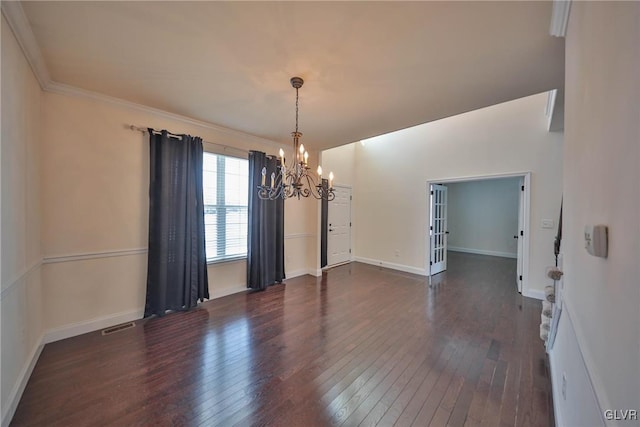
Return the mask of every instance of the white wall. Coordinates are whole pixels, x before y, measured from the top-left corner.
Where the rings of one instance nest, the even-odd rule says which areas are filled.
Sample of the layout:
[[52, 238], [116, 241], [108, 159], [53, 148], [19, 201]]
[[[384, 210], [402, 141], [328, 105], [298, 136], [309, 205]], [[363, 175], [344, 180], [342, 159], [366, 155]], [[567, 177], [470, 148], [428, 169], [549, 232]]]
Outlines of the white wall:
[[334, 185], [353, 186], [355, 179], [356, 157], [355, 147], [357, 143], [352, 143], [338, 147], [323, 151], [321, 157], [324, 177], [328, 179], [329, 173], [332, 170], [335, 176]]
[[[640, 2], [572, 2], [566, 44], [565, 134], [564, 169], [564, 217], [563, 236], [565, 305], [573, 321], [577, 349], [554, 349], [551, 356], [554, 383], [578, 361], [567, 358], [565, 352], [581, 353], [602, 410], [611, 409], [640, 409], [640, 207], [640, 26]], [[606, 224], [609, 228], [609, 255], [607, 259], [591, 257], [584, 249], [583, 232], [585, 224]], [[575, 417], [588, 402], [555, 396], [557, 408], [565, 420]], [[578, 379], [567, 377], [568, 393], [584, 386]], [[637, 420], [627, 425], [639, 425]]]
[[42, 330], [41, 311], [42, 297], [41, 293], [40, 200], [39, 154], [41, 90], [15, 38], [3, 16], [2, 21], [2, 74], [1, 85], [2, 97], [1, 150], [1, 237], [0, 244], [1, 260], [0, 335], [1, 357], [0, 403], [3, 425], [8, 424], [33, 366], [31, 361], [36, 359], [41, 347]]
[[517, 241], [513, 236], [518, 234], [518, 223], [520, 184], [520, 178], [496, 179], [464, 182], [447, 184], [448, 204], [447, 218], [448, 224], [448, 246], [450, 250], [516, 258], [517, 254]]
[[356, 173], [354, 190], [355, 218], [355, 251], [357, 258], [399, 266], [409, 271], [424, 272], [427, 258], [427, 181], [485, 175], [531, 172], [531, 225], [529, 271], [525, 271], [525, 295], [539, 296], [549, 282], [545, 275], [545, 268], [554, 263], [553, 244], [555, 230], [540, 228], [541, 218], [557, 218], [560, 206], [562, 179], [562, 133], [547, 133], [545, 113], [546, 94], [538, 94], [366, 140], [366, 146], [356, 145]]
[[[148, 135], [127, 129], [126, 124], [163, 129], [201, 136], [204, 140], [248, 150], [253, 148], [276, 154], [278, 144], [233, 132], [229, 133], [174, 119], [168, 116], [88, 97], [46, 92], [43, 99], [43, 113], [42, 170], [43, 231], [42, 236], [44, 258], [43, 275], [45, 305], [44, 322], [48, 339], [58, 339], [73, 333], [99, 328], [128, 319], [140, 317], [145, 303], [148, 199]], [[308, 200], [290, 200], [285, 204], [285, 252], [287, 277], [316, 271], [316, 204]], [[246, 289], [246, 261], [209, 265], [209, 291], [215, 297]]]

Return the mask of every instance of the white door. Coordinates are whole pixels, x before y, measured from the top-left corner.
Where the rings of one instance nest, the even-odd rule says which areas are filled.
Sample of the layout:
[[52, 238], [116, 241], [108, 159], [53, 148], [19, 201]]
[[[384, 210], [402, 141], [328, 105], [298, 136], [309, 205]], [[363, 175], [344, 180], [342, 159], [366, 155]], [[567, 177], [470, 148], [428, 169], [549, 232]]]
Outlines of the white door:
[[447, 188], [445, 185], [433, 184], [430, 187], [430, 226], [429, 230], [430, 240], [430, 252], [429, 269], [430, 275], [434, 275], [446, 270], [447, 256]]
[[522, 293], [523, 264], [524, 227], [524, 178], [520, 178], [519, 202], [518, 221], [518, 227], [517, 234], [513, 237], [517, 239], [517, 269], [516, 280], [518, 292]]
[[334, 186], [335, 197], [334, 200], [328, 202], [328, 227], [327, 250], [327, 265], [334, 265], [351, 261], [351, 187]]

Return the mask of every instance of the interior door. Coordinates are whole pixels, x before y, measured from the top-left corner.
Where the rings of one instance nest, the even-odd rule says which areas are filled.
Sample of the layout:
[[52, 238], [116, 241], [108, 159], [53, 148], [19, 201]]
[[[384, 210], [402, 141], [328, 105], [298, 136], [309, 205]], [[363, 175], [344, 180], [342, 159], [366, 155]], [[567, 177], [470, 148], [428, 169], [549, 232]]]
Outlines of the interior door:
[[351, 187], [334, 186], [335, 198], [328, 205], [328, 222], [327, 245], [327, 265], [334, 265], [351, 261]]
[[518, 292], [522, 293], [523, 264], [524, 227], [524, 178], [520, 178], [519, 202], [518, 219], [518, 227], [517, 234], [513, 237], [517, 239], [517, 268], [516, 281]]
[[429, 269], [430, 275], [434, 275], [446, 270], [447, 258], [447, 188], [445, 185], [433, 184], [430, 187], [430, 225], [429, 229], [430, 243], [430, 252]]

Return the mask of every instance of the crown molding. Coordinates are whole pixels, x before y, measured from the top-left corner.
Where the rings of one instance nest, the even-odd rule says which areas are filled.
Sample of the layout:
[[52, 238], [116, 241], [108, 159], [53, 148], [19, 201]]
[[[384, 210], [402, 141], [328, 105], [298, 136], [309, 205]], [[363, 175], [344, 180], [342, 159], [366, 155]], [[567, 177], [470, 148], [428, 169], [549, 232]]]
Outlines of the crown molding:
[[565, 37], [566, 35], [567, 28], [570, 11], [571, 4], [571, 0], [554, 0], [552, 6], [552, 12], [550, 28], [550, 35], [558, 37]]
[[251, 142], [278, 148], [282, 147], [282, 143], [271, 140], [255, 135], [222, 126], [209, 122], [199, 120], [178, 114], [140, 104], [119, 98], [61, 83], [50, 81], [43, 90], [52, 93], [87, 98], [98, 101], [113, 104], [118, 106], [151, 114], [160, 117], [211, 130], [238, 138], [246, 142]]
[[156, 116], [207, 129], [237, 138], [248, 143], [254, 143], [277, 148], [281, 147], [282, 143], [244, 132], [208, 122], [140, 104], [100, 93], [53, 81], [50, 76], [43, 56], [20, 1], [0, 1], [1, 10], [17, 40], [43, 91], [60, 94], [87, 98], [151, 114]]
[[2, 13], [15, 36], [42, 89], [45, 89], [50, 81], [50, 77], [47, 67], [32, 30], [29, 22], [19, 1], [1, 1], [0, 6]]

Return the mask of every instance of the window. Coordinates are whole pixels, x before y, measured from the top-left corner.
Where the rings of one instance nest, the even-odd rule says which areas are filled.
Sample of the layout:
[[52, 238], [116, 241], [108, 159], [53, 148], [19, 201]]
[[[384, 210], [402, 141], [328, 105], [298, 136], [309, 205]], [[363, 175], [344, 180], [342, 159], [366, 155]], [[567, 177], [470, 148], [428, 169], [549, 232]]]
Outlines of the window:
[[248, 160], [224, 156], [205, 152], [203, 156], [203, 189], [205, 220], [205, 237], [207, 261], [212, 262], [246, 257], [247, 249], [248, 185]]

